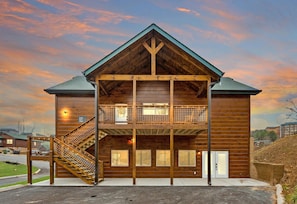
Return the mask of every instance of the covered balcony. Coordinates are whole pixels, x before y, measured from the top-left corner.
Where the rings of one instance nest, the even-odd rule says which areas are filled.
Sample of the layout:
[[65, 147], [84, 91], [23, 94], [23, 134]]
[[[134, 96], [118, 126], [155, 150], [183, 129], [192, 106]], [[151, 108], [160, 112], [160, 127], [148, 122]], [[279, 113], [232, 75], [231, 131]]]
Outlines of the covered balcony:
[[208, 113], [208, 109], [206, 105], [173, 105], [173, 119], [170, 118], [170, 107], [166, 104], [157, 103], [153, 104], [147, 103], [143, 103], [145, 104], [136, 106], [136, 121], [133, 121], [133, 106], [124, 104], [106, 105], [99, 105], [99, 128], [105, 132], [112, 135], [132, 135], [132, 128], [135, 127], [138, 135], [168, 135], [172, 126], [174, 130], [174, 134], [183, 135], [196, 135], [201, 131], [207, 129]]

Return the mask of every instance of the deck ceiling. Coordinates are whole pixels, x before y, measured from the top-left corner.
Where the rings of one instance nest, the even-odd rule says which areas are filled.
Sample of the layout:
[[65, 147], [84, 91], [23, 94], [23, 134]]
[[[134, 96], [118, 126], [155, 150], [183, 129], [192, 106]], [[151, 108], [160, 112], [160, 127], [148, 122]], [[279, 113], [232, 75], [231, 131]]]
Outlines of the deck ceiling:
[[[143, 43], [146, 42], [150, 47], [151, 43], [151, 38], [155, 37], [157, 46], [161, 42], [165, 43], [156, 56], [156, 75], [209, 75], [212, 80], [217, 80], [218, 76], [196, 59], [195, 59], [182, 49], [171, 42], [166, 38], [157, 32], [153, 30], [129, 46], [99, 67], [90, 75], [88, 77], [93, 81], [96, 75], [109, 74], [120, 74], [139, 75], [151, 75], [151, 55], [144, 46]], [[103, 95], [109, 95], [116, 87], [120, 86], [123, 81], [100, 81], [100, 86], [102, 90], [99, 94]], [[203, 81], [191, 81], [189, 82], [185, 82], [189, 87], [198, 93], [197, 96], [206, 94], [206, 86], [207, 82]]]
[[[170, 130], [168, 129], [137, 129], [136, 135], [170, 135]], [[174, 131], [174, 135], [184, 136], [197, 135], [203, 131], [206, 131], [206, 129], [175, 129]], [[132, 129], [102, 129], [100, 130], [110, 135], [133, 135], [133, 133]]]

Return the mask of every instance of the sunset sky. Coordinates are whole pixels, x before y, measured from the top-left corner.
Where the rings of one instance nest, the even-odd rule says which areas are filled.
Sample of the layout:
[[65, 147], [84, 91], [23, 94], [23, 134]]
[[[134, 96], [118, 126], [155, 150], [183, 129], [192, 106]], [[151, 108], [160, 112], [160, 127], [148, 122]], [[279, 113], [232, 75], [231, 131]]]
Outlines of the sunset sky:
[[156, 24], [182, 43], [223, 71], [226, 77], [231, 77], [238, 81], [262, 90], [260, 94], [252, 97], [252, 113], [251, 125], [252, 129], [263, 129], [268, 126], [276, 126], [288, 121], [286, 117], [288, 104], [287, 100], [293, 100], [297, 102], [297, 18], [296, 1], [292, 0], [235, 0], [183, 0], [77, 0], [71, 1], [59, 0], [0, 0], [0, 128], [18, 128], [18, 123], [24, 124], [26, 133], [32, 131], [48, 135], [55, 133], [54, 120], [54, 97], [42, 90], [70, 79], [83, 71], [133, 37], [152, 23]]

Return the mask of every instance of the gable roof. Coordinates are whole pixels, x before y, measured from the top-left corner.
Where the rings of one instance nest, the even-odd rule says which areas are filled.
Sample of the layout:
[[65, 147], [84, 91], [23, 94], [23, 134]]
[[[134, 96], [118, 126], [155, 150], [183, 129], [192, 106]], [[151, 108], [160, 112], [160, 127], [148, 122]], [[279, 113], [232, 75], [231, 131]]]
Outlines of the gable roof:
[[133, 44], [147, 35], [152, 32], [154, 33], [156, 32], [174, 45], [181, 49], [184, 52], [203, 65], [219, 78], [224, 74], [223, 72], [213, 65], [194, 52], [186, 46], [177, 40], [162, 29], [155, 24], [152, 24], [149, 26], [134, 37], [115, 50], [105, 57], [91, 66], [82, 73], [87, 77], [89, 77], [95, 70], [99, 68], [113, 58]]
[[88, 82], [84, 76], [76, 76], [69, 80], [64, 82], [57, 85], [43, 90], [50, 94], [94, 94], [94, 86], [90, 83]]
[[5, 134], [14, 138], [14, 139], [23, 140], [27, 140], [27, 135], [23, 134], [17, 134], [3, 131], [3, 132], [0, 133]]
[[255, 95], [261, 92], [262, 91], [234, 80], [232, 78], [226, 77], [222, 77], [219, 83], [215, 84], [212, 88], [212, 94], [240, 94]]

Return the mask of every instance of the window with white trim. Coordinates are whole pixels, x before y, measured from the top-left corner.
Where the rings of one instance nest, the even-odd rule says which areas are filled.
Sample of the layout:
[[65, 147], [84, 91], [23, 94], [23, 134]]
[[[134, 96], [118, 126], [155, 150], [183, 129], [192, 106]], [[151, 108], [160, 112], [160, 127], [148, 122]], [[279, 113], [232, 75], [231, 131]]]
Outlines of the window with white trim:
[[170, 166], [170, 150], [156, 150], [156, 166]]
[[111, 166], [116, 167], [128, 167], [129, 165], [129, 151], [127, 150], [111, 150]]
[[151, 150], [136, 150], [136, 166], [151, 166]]
[[7, 139], [6, 142], [6, 144], [13, 144], [13, 139]]
[[168, 103], [143, 103], [143, 115], [168, 115]]
[[196, 150], [179, 150], [178, 153], [178, 166], [181, 167], [195, 167], [196, 165]]

